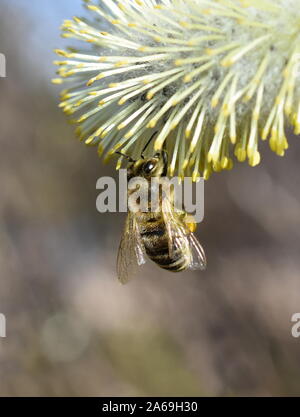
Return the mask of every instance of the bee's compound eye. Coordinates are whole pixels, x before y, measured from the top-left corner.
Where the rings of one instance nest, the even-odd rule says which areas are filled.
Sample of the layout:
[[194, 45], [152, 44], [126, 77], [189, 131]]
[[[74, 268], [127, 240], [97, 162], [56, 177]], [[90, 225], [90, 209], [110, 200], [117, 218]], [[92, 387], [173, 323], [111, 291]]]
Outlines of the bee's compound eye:
[[149, 161], [144, 165], [143, 170], [145, 174], [150, 174], [153, 169], [155, 168], [156, 164], [156, 163], [152, 161]]

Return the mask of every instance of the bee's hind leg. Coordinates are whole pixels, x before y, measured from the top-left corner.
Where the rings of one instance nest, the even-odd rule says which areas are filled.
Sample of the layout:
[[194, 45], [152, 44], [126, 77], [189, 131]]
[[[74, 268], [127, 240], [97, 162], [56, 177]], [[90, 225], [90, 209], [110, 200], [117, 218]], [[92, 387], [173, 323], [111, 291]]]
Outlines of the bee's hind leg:
[[195, 221], [194, 216], [183, 211], [180, 211], [179, 214], [179, 218], [186, 226], [191, 233], [193, 233], [195, 232], [197, 228], [197, 224]]

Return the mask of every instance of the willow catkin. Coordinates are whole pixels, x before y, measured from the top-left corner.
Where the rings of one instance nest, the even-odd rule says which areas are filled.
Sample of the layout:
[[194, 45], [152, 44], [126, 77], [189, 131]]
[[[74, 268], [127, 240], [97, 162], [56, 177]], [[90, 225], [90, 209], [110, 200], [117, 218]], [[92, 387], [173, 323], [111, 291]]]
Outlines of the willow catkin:
[[[76, 39], [79, 48], [55, 51], [64, 59], [56, 62], [59, 76], [53, 82], [66, 84], [60, 105], [78, 125], [77, 132], [87, 145], [97, 145], [99, 154], [105, 153], [107, 159], [113, 156], [117, 150], [137, 158], [149, 137], [157, 131], [153, 147], [148, 148], [150, 153], [165, 147], [169, 155], [169, 175], [192, 176], [195, 181], [201, 174], [207, 179], [213, 171], [233, 168], [233, 155], [240, 161], [247, 160], [252, 167], [260, 163], [259, 141], [268, 139], [272, 150], [282, 157], [288, 147], [285, 131], [288, 122], [294, 127], [296, 135], [300, 133], [300, 13], [299, 0], [125, 0], [118, 2], [111, 0], [102, 0], [95, 4], [89, 1], [84, 2], [90, 14], [88, 18], [74, 18], [63, 23], [63, 37]], [[117, 163], [118, 168], [127, 160], [120, 156]]]

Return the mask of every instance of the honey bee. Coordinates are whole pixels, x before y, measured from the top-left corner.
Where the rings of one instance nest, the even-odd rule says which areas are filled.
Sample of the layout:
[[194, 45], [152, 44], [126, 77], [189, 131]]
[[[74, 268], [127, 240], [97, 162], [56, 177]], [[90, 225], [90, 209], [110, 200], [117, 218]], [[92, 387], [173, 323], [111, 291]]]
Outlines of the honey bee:
[[[128, 282], [134, 275], [138, 266], [144, 264], [147, 257], [154, 262], [160, 267], [171, 272], [178, 272], [190, 269], [199, 269], [204, 270], [206, 267], [206, 259], [204, 251], [201, 245], [193, 233], [195, 229], [195, 223], [186, 223], [187, 215], [185, 211], [175, 211], [173, 199], [161, 193], [159, 195], [159, 209], [155, 211], [151, 211], [151, 203], [149, 198], [147, 212], [140, 211], [134, 212], [129, 210], [119, 248], [117, 260], [117, 272], [119, 281], [124, 284]], [[162, 179], [167, 176], [167, 153], [163, 150], [160, 152], [155, 153], [153, 157], [145, 159], [142, 151], [141, 158], [136, 161], [126, 155], [121, 154], [128, 158], [130, 162], [127, 173], [128, 182], [131, 178], [137, 177], [141, 177], [147, 180], [150, 189], [151, 178], [156, 177]]]

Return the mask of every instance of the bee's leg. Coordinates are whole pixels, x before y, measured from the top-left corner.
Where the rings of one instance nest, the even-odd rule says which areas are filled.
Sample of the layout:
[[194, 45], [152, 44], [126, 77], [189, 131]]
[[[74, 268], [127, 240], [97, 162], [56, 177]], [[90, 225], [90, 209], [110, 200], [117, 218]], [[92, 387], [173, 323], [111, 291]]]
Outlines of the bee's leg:
[[195, 232], [197, 228], [197, 224], [195, 221], [194, 216], [191, 215], [183, 211], [179, 213], [179, 217], [181, 221], [185, 224], [191, 233], [193, 233]]

